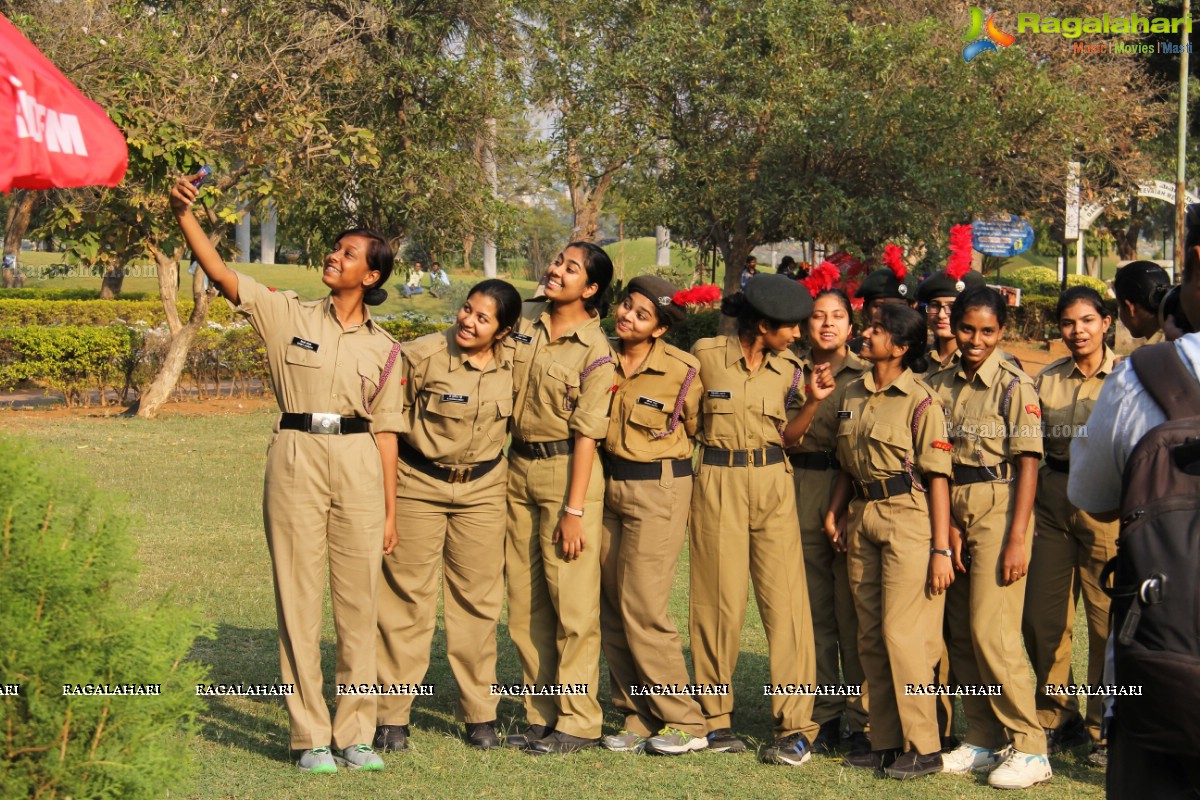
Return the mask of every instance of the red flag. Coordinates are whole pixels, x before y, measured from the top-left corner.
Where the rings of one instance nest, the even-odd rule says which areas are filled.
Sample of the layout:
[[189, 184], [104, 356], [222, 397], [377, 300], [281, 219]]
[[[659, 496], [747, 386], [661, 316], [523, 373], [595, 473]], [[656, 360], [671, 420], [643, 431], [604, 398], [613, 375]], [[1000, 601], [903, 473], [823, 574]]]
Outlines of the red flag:
[[40, 189], [103, 185], [114, 186], [122, 180], [129, 162], [125, 137], [101, 107], [87, 98], [4, 16], [0, 14], [0, 191], [7, 192], [14, 188]]

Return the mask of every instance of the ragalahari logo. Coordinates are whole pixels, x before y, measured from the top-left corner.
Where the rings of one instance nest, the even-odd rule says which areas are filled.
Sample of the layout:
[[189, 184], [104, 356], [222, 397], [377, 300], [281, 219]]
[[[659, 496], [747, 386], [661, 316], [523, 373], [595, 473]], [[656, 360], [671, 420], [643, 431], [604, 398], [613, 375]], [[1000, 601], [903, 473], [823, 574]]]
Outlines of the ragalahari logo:
[[969, 12], [970, 23], [964, 40], [968, 42], [962, 49], [962, 54], [965, 61], [969, 62], [982, 53], [988, 51], [998, 51], [999, 47], [1008, 47], [1015, 43], [1016, 37], [1000, 30], [995, 23], [995, 13], [988, 16], [985, 25], [983, 11], [977, 7], [970, 7]]

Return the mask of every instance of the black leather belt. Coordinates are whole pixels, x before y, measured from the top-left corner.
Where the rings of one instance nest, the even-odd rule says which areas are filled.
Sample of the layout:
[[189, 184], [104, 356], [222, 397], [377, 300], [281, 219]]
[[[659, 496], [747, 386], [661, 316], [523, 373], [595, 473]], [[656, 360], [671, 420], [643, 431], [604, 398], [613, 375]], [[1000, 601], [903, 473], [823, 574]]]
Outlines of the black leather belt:
[[960, 465], [953, 465], [953, 483], [958, 486], [966, 485], [983, 482], [994, 482], [998, 480], [1007, 480], [1012, 472], [1008, 462], [1003, 462], [993, 467], [976, 467]]
[[498, 454], [493, 460], [463, 467], [450, 468], [437, 465], [425, 457], [421, 453], [401, 439], [399, 443], [399, 459], [418, 471], [437, 479], [450, 483], [466, 483], [480, 478], [488, 473], [500, 463], [502, 457]]
[[574, 438], [547, 442], [528, 442], [514, 438], [511, 443], [509, 453], [532, 459], [543, 459], [572, 453], [574, 448]]
[[852, 481], [855, 497], [859, 499], [876, 500], [882, 500], [886, 498], [903, 494], [907, 494], [911, 491], [912, 483], [910, 478], [906, 473], [886, 479], [866, 482]]
[[335, 414], [321, 413], [304, 413], [282, 412], [279, 426], [280, 430], [298, 430], [316, 434], [343, 434], [368, 433], [371, 425], [367, 419], [359, 417], [346, 417]]
[[739, 467], [751, 466], [759, 467], [782, 463], [785, 459], [785, 452], [781, 446], [773, 446], [752, 450], [732, 450], [705, 446], [703, 450], [702, 464], [714, 466]]
[[823, 451], [821, 452], [793, 453], [788, 455], [788, 459], [794, 467], [810, 470], [839, 470], [841, 466], [833, 451]]
[[[641, 462], [629, 461], [604, 452], [602, 462], [606, 477], [616, 480], [656, 480], [661, 478], [663, 461]], [[691, 475], [693, 470], [691, 459], [675, 459], [669, 461], [671, 473], [674, 477], [679, 478]]]
[[1045, 464], [1053, 471], [1066, 474], [1069, 473], [1069, 468], [1070, 462], [1066, 459], [1062, 459], [1062, 460], [1045, 456]]

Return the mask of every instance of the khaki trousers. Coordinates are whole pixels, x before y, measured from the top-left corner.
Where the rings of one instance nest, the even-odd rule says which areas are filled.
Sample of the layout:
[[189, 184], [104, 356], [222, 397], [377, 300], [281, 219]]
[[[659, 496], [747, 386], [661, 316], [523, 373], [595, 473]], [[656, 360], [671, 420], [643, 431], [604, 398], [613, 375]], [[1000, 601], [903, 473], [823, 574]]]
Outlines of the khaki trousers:
[[687, 686], [690, 682], [679, 633], [669, 615], [668, 607], [678, 559], [685, 538], [692, 490], [692, 476], [673, 477], [670, 461], [666, 461], [659, 480], [609, 480], [606, 489], [603, 538], [600, 551], [602, 588], [600, 608], [601, 640], [609, 669], [613, 704], [624, 716], [624, 729], [648, 737], [667, 725], [701, 738], [707, 733], [703, 712], [694, 698], [686, 694], [633, 695], [629, 687]]
[[[420, 685], [428, 669], [437, 608], [439, 578], [444, 579], [443, 606], [447, 658], [459, 689], [456, 719], [469, 723], [495, 721], [498, 698], [490, 692], [496, 681], [496, 630], [503, 602], [504, 531], [499, 522], [505, 511], [507, 463], [503, 462], [481, 478], [467, 483], [448, 483], [424, 474], [401, 461], [399, 467], [397, 509], [398, 544], [383, 560], [383, 581], [379, 602], [378, 680], [382, 684]], [[414, 694], [380, 695], [377, 713], [378, 725], [409, 725]]]
[[[956, 679], [960, 685], [1000, 685], [1002, 694], [993, 697], [964, 695], [961, 700], [968, 725], [966, 743], [996, 749], [1011, 744], [1019, 751], [1030, 754], [1046, 754], [1046, 739], [1035, 712], [1034, 688], [1022, 641], [1021, 628], [1026, 579], [1006, 587], [1001, 581], [1003, 550], [1016, 496], [1007, 483], [987, 482], [951, 487], [951, 513], [964, 530], [972, 562], [967, 574], [958, 574], [947, 595], [945, 614], [948, 620], [950, 661]], [[1032, 519], [1025, 543], [1027, 559], [1033, 546]]]
[[376, 700], [370, 693], [337, 695], [333, 725], [324, 696], [320, 649], [324, 588], [328, 573], [336, 638], [336, 684], [375, 684], [375, 620], [385, 518], [381, 458], [372, 436], [365, 434], [323, 435], [287, 430], [275, 433], [268, 451], [263, 500], [264, 521], [274, 576], [282, 682], [294, 685], [294, 694], [285, 697], [290, 719], [290, 748], [303, 749], [331, 745], [338, 749], [373, 740]]
[[[1089, 641], [1087, 679], [1089, 685], [1101, 684], [1109, 622], [1110, 598], [1101, 590], [1099, 576], [1107, 561], [1115, 556], [1119, 523], [1101, 523], [1089, 514], [1071, 505], [1067, 497], [1068, 475], [1041, 468], [1036, 505], [1037, 532], [1027, 581], [1023, 627], [1025, 640], [1035, 672], [1037, 717], [1043, 728], [1057, 728], [1079, 713], [1079, 700], [1073, 695], [1047, 695], [1045, 685], [1074, 684], [1072, 669], [1072, 634], [1077, 600], [1082, 593], [1086, 610]], [[1099, 743], [1103, 698], [1096, 696], [1088, 698], [1086, 723], [1093, 742]]]
[[603, 715], [598, 700], [600, 641], [599, 603], [600, 589], [600, 557], [604, 490], [604, 480], [598, 454], [594, 459], [584, 507], [585, 549], [574, 562], [563, 559], [559, 546], [551, 540], [565, 501], [573, 455], [530, 460], [516, 455], [510, 461], [507, 490], [506, 574], [508, 583], [509, 629], [522, 665], [523, 682], [527, 685], [586, 685], [586, 694], [525, 697], [526, 716], [530, 724], [544, 725], [577, 737], [599, 738]]
[[795, 468], [794, 481], [799, 524], [815, 644], [816, 682], [821, 685], [845, 684], [862, 687], [862, 694], [856, 696], [820, 695], [815, 698], [813, 718], [819, 724], [838, 719], [846, 712], [850, 732], [862, 732], [868, 728], [868, 694], [863, 668], [858, 655], [858, 626], [854, 601], [847, 572], [847, 555], [835, 553], [823, 530], [824, 515], [839, 470], [816, 470]]
[[[690, 535], [690, 634], [696, 682], [701, 685], [729, 685], [731, 694], [723, 696], [704, 695], [699, 698], [710, 731], [730, 727], [734, 702], [732, 690], [751, 577], [768, 644], [771, 684], [814, 684], [816, 672], [812, 629], [795, 506], [795, 491], [787, 463], [766, 466], [728, 467], [701, 465], [694, 483]], [[808, 694], [770, 697], [776, 736], [802, 732], [811, 743], [819, 730], [813, 719], [813, 696]]]
[[932, 595], [927, 589], [930, 541], [929, 514], [925, 496], [912, 492], [879, 501], [854, 500], [851, 504], [847, 526], [849, 533], [849, 578], [856, 605], [859, 631], [858, 650], [872, 692], [870, 710], [870, 737], [872, 750], [897, 748], [927, 755], [941, 750], [936, 695], [907, 692], [908, 684], [924, 686], [932, 682], [943, 647], [942, 632], [945, 595]]

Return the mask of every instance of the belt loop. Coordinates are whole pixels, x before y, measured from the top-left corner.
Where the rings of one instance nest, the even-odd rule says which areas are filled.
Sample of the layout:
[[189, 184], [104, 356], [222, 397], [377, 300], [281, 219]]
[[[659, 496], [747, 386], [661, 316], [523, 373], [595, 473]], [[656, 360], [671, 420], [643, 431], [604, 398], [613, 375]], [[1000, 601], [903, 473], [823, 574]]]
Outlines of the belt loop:
[[732, 448], [727, 451], [728, 464], [727, 462], [727, 467], [733, 467], [735, 464], [734, 454], [735, 452]]

